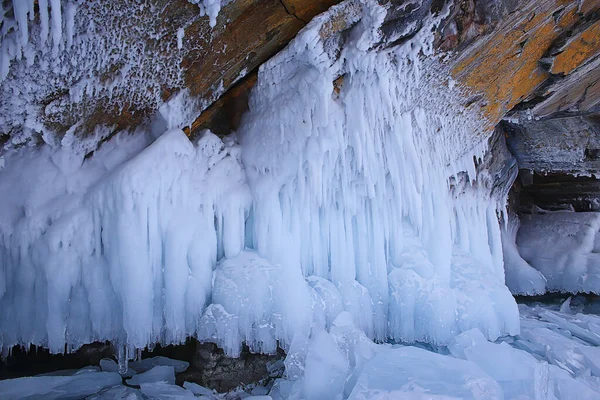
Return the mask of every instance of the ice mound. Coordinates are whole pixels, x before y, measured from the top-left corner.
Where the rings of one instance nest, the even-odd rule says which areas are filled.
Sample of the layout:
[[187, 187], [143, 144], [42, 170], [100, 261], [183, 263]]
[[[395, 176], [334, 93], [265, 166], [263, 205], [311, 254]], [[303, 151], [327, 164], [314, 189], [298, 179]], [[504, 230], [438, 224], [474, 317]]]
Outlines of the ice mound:
[[279, 265], [273, 265], [253, 251], [248, 250], [233, 258], [225, 259], [219, 263], [215, 272], [212, 295], [212, 305], [207, 309], [198, 326], [198, 339], [217, 342], [230, 356], [239, 356], [242, 342], [248, 343], [252, 352], [276, 353], [278, 344], [287, 349], [295, 332], [312, 323], [312, 308], [311, 289], [302, 276]]
[[548, 291], [555, 291], [575, 293], [582, 292], [600, 294], [600, 236], [598, 232], [600, 228], [600, 213], [556, 211], [521, 216], [521, 226], [517, 235], [517, 244], [521, 257], [537, 270], [541, 272], [547, 281], [546, 287]]

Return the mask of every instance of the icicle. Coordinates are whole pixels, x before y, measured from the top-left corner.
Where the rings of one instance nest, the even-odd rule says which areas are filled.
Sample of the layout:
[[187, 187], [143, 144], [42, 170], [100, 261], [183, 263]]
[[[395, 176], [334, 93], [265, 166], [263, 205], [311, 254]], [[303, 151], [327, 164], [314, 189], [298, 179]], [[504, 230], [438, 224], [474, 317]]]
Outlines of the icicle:
[[45, 50], [48, 39], [49, 31], [49, 27], [48, 0], [38, 0], [39, 7], [40, 21], [40, 39], [42, 48]]
[[67, 50], [71, 48], [73, 44], [74, 30], [75, 18], [77, 6], [73, 2], [69, 1], [67, 4], [65, 12], [66, 30], [65, 28], [66, 38], [66, 46]]
[[117, 353], [118, 366], [118, 370], [119, 374], [123, 375], [127, 374], [128, 370], [129, 354], [129, 349], [127, 344], [117, 344], [118, 354]]
[[51, 25], [53, 44], [53, 50], [55, 54], [57, 54], [62, 38], [62, 19], [61, 0], [50, 0], [51, 12]]

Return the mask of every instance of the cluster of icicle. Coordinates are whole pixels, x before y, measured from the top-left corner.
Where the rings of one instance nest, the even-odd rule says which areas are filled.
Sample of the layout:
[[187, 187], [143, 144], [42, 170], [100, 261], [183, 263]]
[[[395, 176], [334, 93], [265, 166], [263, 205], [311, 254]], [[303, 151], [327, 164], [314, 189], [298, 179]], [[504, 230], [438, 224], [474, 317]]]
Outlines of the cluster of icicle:
[[[179, 343], [189, 336], [216, 342], [230, 355], [238, 355], [244, 341], [253, 351], [274, 352], [279, 345], [287, 350], [304, 346], [313, 326], [328, 327], [340, 312], [347, 311], [370, 339], [443, 344], [459, 333], [477, 327], [490, 339], [519, 332], [518, 308], [504, 283], [503, 260], [498, 213], [504, 204], [478, 178], [474, 160], [485, 154], [488, 132], [483, 132], [476, 113], [461, 108], [460, 98], [432, 56], [431, 19], [420, 32], [400, 47], [380, 47], [380, 28], [387, 11], [374, 0], [346, 1], [313, 20], [287, 48], [261, 68], [248, 112], [236, 137], [221, 139], [207, 132], [193, 145], [180, 130], [170, 130], [139, 153], [140, 142], [124, 140], [84, 161], [49, 151], [7, 159], [0, 175], [0, 189], [13, 188], [0, 215], [0, 342], [5, 350], [17, 344], [40, 344], [57, 353], [96, 340], [111, 340], [131, 350], [159, 343]], [[343, 13], [355, 24], [340, 51], [328, 47], [320, 32]], [[17, 176], [29, 175], [27, 187], [19, 188]]]

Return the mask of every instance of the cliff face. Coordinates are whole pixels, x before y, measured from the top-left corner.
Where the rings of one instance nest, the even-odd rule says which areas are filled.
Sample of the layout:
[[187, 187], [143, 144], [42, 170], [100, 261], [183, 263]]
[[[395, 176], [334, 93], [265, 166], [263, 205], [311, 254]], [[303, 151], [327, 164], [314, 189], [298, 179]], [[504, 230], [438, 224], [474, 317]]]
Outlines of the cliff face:
[[[85, 152], [93, 152], [102, 140], [121, 130], [130, 130], [150, 119], [167, 100], [183, 93], [188, 111], [184, 120], [170, 122], [192, 135], [207, 127], [222, 135], [236, 129], [247, 106], [248, 93], [255, 81], [257, 68], [287, 44], [309, 20], [339, 0], [237, 0], [225, 2], [212, 28], [197, 6], [185, 0], [115, 1], [108, 6], [99, 0], [63, 2], [62, 37], [57, 41], [54, 30], [43, 32], [44, 12], [35, 1], [29, 16], [29, 40], [26, 46], [3, 61], [10, 60], [9, 72], [0, 85], [0, 143], [6, 149], [43, 141], [55, 146], [83, 139]], [[567, 177], [597, 173], [598, 146], [595, 145], [600, 109], [600, 0], [531, 0], [523, 2], [511, 0], [459, 0], [452, 2], [441, 0], [380, 0], [390, 8], [382, 29], [386, 45], [400, 43], [416, 33], [429, 13], [447, 15], [437, 34], [436, 47], [450, 69], [454, 80], [470, 95], [469, 103], [479, 106], [490, 129], [499, 124], [519, 162], [525, 185], [533, 184], [542, 191], [559, 183], [561, 195], [549, 203], [577, 202], [580, 182]], [[322, 35], [341, 41], [353, 22], [341, 14]], [[9, 2], [4, 1], [3, 26], [18, 18]], [[3, 48], [10, 53], [10, 27], [3, 39]], [[15, 24], [15, 41], [23, 34]], [[589, 200], [580, 207], [595, 208]]]

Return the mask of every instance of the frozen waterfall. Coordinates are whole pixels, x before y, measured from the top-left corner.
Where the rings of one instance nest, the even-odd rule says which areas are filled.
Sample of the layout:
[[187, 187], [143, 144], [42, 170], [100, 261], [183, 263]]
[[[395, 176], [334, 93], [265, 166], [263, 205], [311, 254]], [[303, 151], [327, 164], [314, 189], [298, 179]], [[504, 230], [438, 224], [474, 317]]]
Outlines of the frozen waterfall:
[[[506, 200], [493, 193], [486, 177], [476, 166], [486, 153], [489, 135], [477, 110], [465, 108], [461, 94], [433, 55], [431, 29], [426, 28], [400, 46], [385, 46], [378, 32], [386, 11], [374, 1], [345, 2], [313, 20], [284, 51], [262, 66], [249, 108], [236, 137], [219, 138], [208, 131], [193, 145], [181, 130], [169, 130], [154, 141], [152, 130], [132, 136], [119, 134], [88, 159], [64, 140], [62, 147], [14, 150], [4, 156], [4, 168], [0, 170], [0, 191], [6, 194], [0, 214], [0, 342], [5, 353], [14, 345], [42, 344], [57, 354], [96, 340], [110, 340], [131, 351], [158, 343], [179, 343], [189, 336], [218, 343], [229, 355], [237, 355], [244, 341], [253, 351], [274, 352], [278, 345], [291, 352], [305, 347], [312, 330], [327, 328], [345, 311], [368, 338], [378, 341], [449, 343], [455, 335], [477, 328], [489, 339], [519, 333], [519, 312], [504, 280], [500, 219]], [[354, 25], [343, 41], [325, 41], [321, 31], [337, 27], [332, 20], [341, 16]], [[425, 26], [438, 23], [434, 17]]]

